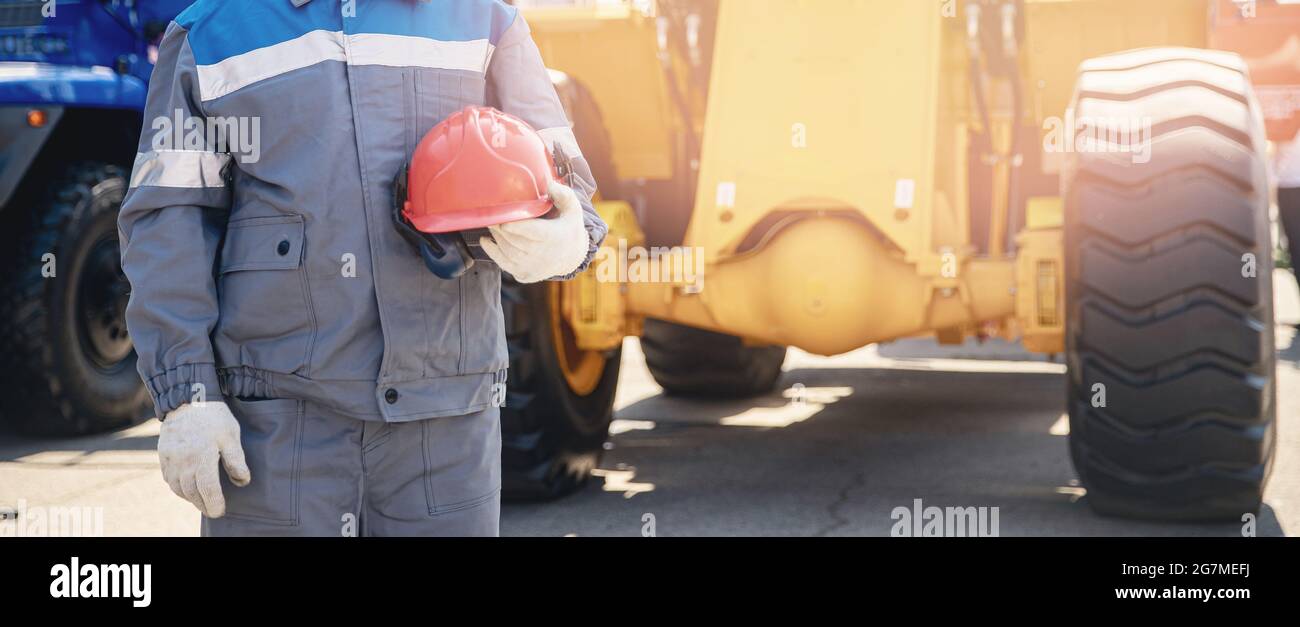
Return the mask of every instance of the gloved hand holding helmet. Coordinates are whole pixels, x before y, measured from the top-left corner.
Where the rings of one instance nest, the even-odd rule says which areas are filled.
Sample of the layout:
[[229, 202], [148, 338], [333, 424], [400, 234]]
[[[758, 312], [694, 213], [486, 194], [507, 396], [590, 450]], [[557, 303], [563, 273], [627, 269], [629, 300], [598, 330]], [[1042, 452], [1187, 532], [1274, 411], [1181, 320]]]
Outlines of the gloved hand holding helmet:
[[481, 237], [480, 244], [489, 257], [521, 283], [536, 283], [550, 278], [569, 275], [582, 264], [586, 257], [588, 236], [582, 220], [582, 209], [574, 190], [559, 182], [551, 181], [548, 188], [548, 194], [556, 209], [555, 218], [539, 218], [501, 224], [489, 227], [491, 237]]
[[452, 115], [429, 132], [419, 144], [412, 159], [395, 182], [394, 220], [399, 231], [418, 248], [428, 268], [443, 279], [455, 278], [474, 265], [473, 249], [481, 246], [484, 255], [521, 283], [532, 283], [574, 273], [587, 257], [589, 241], [577, 195], [559, 179], [565, 173], [562, 153], [560, 172], [542, 137], [524, 121], [491, 108], [472, 106]]

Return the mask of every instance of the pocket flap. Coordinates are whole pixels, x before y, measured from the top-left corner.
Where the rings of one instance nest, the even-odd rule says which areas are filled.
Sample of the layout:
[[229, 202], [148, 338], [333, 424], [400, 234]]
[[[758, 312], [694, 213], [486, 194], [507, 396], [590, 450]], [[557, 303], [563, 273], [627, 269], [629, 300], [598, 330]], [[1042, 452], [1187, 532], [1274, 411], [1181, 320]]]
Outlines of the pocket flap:
[[233, 221], [228, 224], [225, 242], [222, 248], [220, 274], [239, 271], [256, 270], [285, 270], [298, 268], [301, 262], [304, 237], [304, 222], [301, 215], [280, 216], [252, 218]]

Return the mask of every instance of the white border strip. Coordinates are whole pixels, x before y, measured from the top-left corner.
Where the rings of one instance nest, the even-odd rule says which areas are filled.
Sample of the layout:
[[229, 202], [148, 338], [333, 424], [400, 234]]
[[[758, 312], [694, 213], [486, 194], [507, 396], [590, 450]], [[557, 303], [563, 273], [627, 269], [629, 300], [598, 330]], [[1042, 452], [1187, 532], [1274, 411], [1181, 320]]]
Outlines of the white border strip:
[[421, 67], [425, 68], [467, 71], [485, 73], [494, 48], [487, 39], [468, 41], [443, 41], [426, 38], [396, 35], [361, 33], [347, 36], [350, 65], [357, 66]]
[[419, 67], [485, 73], [496, 48], [486, 39], [467, 41], [442, 41], [419, 37], [368, 33], [345, 35], [341, 32], [316, 30], [297, 38], [228, 58], [215, 64], [197, 66], [201, 100], [207, 102], [230, 94], [252, 84], [293, 71], [328, 61], [347, 62], [353, 66]]
[[226, 183], [221, 173], [232, 157], [226, 154], [198, 151], [152, 151], [136, 154], [129, 188], [145, 186], [179, 188], [225, 188]]
[[572, 158], [583, 157], [574, 133], [571, 127], [555, 127], [553, 128], [542, 129], [537, 132], [547, 145], [549, 149], [553, 151], [557, 145], [561, 147], [567, 157]]
[[201, 99], [205, 102], [227, 95], [247, 86], [288, 72], [331, 60], [342, 61], [346, 59], [342, 32], [318, 30], [310, 32], [297, 38], [231, 57], [212, 65], [197, 65]]

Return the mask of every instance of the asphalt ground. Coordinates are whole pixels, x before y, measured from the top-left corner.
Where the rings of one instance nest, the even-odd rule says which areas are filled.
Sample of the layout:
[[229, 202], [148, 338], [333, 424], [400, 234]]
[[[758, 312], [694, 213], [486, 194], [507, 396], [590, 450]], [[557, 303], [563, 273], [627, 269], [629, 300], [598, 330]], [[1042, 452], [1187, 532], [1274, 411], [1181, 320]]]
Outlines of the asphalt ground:
[[[818, 536], [889, 535], [897, 508], [932, 507], [995, 507], [1002, 536], [1240, 536], [1241, 524], [1200, 525], [1144, 523], [1093, 515], [1069, 459], [1064, 403], [1064, 367], [1000, 342], [941, 348], [929, 340], [906, 340], [827, 359], [791, 351], [778, 391], [742, 402], [696, 402], [665, 397], [646, 371], [636, 340], [627, 341], [616, 414], [604, 460], [585, 490], [554, 503], [506, 505], [502, 518], [503, 536]], [[171, 494], [161, 477], [155, 450], [159, 423], [152, 421], [113, 433], [76, 439], [46, 440], [0, 434], [0, 507], [102, 507], [104, 535], [197, 535], [200, 517], [190, 505]], [[1291, 325], [1300, 321], [1300, 294], [1290, 273], [1278, 272], [1279, 434], [1276, 464], [1255, 532], [1262, 537], [1300, 531], [1300, 341]]]

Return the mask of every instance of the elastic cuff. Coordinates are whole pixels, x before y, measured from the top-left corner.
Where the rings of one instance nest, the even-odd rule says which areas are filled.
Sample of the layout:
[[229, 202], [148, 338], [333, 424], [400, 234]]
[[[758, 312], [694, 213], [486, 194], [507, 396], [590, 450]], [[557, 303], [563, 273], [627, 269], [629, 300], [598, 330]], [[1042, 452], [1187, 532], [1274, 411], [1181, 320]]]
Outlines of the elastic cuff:
[[549, 281], [566, 281], [574, 279], [580, 274], [588, 269], [595, 258], [607, 235], [608, 228], [600, 218], [593, 211], [584, 214], [584, 226], [588, 236], [588, 249], [586, 257], [580, 266], [570, 274], [551, 278]]
[[214, 364], [189, 364], [178, 366], [148, 378], [146, 384], [154, 401], [156, 417], [161, 421], [171, 411], [185, 404], [197, 401], [225, 401], [221, 391], [220, 382]]

